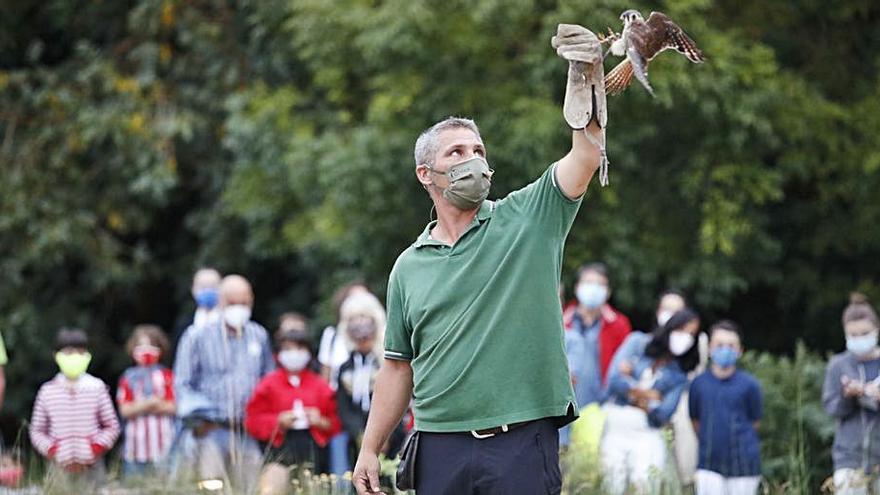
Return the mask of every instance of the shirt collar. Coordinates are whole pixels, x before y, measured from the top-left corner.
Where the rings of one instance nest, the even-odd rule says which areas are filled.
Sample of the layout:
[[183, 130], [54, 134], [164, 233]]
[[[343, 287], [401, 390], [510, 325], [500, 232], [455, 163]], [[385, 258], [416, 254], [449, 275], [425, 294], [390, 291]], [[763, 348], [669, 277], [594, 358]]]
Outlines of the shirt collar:
[[601, 315], [594, 321], [592, 325], [587, 325], [583, 318], [579, 312], [575, 311], [573, 321], [576, 327], [583, 334], [584, 334], [591, 330], [596, 329], [598, 330], [601, 329], [602, 319]]
[[[477, 226], [481, 224], [492, 216], [496, 205], [494, 201], [484, 200], [474, 219], [462, 235]], [[431, 237], [430, 232], [437, 224], [437, 220], [432, 220], [426, 227], [414, 243], [414, 247], [418, 249], [424, 246], [446, 246], [441, 242]]]

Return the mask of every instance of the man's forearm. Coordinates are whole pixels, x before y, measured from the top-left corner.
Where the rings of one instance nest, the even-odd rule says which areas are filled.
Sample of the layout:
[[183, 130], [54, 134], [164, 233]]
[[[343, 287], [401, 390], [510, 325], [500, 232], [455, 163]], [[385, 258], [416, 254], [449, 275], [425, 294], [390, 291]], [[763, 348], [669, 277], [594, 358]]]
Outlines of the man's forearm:
[[364, 436], [362, 449], [378, 455], [386, 441], [403, 416], [411, 398], [413, 385], [412, 380], [412, 371], [409, 362], [386, 360], [376, 377], [376, 381], [368, 420]]
[[590, 181], [598, 168], [600, 163], [600, 149], [585, 136], [585, 132], [590, 133], [598, 142], [602, 142], [602, 133], [594, 118], [585, 129], [572, 131], [572, 148], [568, 154], [559, 161], [556, 172], [558, 183], [563, 192], [570, 198], [574, 199], [584, 194]]

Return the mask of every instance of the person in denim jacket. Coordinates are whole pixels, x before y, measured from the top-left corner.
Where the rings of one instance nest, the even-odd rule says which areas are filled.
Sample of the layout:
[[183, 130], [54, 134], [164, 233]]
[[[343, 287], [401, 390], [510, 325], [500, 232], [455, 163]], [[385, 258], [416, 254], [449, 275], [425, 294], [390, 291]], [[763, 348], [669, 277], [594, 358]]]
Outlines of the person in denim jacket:
[[651, 334], [635, 332], [630, 335], [617, 352], [611, 364], [606, 407], [607, 419], [600, 447], [609, 493], [624, 493], [629, 486], [655, 491], [663, 481], [667, 455], [667, 447], [660, 429], [669, 423], [687, 383], [687, 373], [696, 367], [699, 357], [696, 342], [700, 323], [698, 314], [688, 308], [675, 313], [666, 323]]

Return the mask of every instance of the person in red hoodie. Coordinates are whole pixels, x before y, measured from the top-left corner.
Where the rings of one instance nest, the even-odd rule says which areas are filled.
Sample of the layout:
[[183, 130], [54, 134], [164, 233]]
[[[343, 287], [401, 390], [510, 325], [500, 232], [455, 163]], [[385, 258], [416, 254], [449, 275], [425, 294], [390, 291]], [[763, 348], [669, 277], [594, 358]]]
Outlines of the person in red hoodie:
[[286, 493], [291, 466], [309, 466], [316, 472], [327, 472], [326, 447], [330, 438], [340, 430], [340, 426], [334, 392], [323, 378], [308, 367], [312, 359], [311, 342], [304, 318], [298, 320], [287, 317], [275, 337], [278, 350], [277, 359], [281, 367], [263, 378], [258, 384], [246, 407], [244, 426], [248, 432], [268, 448], [267, 463], [260, 478], [260, 494]]
[[[632, 329], [629, 319], [610, 305], [608, 301], [611, 294], [609, 271], [605, 264], [596, 262], [584, 265], [579, 269], [575, 290], [576, 300], [568, 304], [563, 311], [566, 352], [576, 398], [581, 409], [592, 402], [602, 402], [605, 396], [609, 366], [615, 353]], [[569, 429], [565, 428], [560, 431], [560, 445], [567, 446], [569, 442]]]

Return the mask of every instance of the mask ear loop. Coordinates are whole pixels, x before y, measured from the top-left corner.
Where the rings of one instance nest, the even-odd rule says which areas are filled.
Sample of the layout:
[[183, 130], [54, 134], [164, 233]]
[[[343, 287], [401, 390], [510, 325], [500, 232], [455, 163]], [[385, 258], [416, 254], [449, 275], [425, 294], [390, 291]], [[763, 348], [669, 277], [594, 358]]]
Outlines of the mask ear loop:
[[[435, 220], [436, 206], [432, 200], [432, 205], [431, 209], [429, 213], [429, 223]], [[446, 174], [443, 172], [436, 172], [432, 166], [426, 164], [425, 167], [432, 173], [444, 175]], [[429, 186], [434, 186], [433, 180], [431, 184], [422, 184], [422, 187], [427, 191], [429, 191]]]

